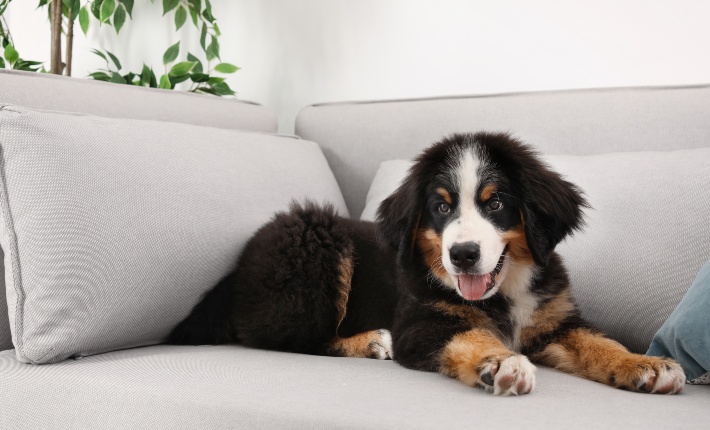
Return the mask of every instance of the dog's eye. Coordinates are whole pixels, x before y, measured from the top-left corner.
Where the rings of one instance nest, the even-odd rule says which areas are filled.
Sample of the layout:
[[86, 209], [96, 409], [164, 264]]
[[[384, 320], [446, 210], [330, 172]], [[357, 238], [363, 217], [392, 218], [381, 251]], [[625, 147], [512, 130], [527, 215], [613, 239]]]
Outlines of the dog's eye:
[[438, 205], [438, 211], [443, 214], [448, 214], [450, 211], [450, 206], [446, 203], [443, 202]]
[[488, 205], [488, 209], [492, 211], [497, 211], [503, 208], [503, 204], [500, 200], [496, 199], [493, 199], [489, 201]]

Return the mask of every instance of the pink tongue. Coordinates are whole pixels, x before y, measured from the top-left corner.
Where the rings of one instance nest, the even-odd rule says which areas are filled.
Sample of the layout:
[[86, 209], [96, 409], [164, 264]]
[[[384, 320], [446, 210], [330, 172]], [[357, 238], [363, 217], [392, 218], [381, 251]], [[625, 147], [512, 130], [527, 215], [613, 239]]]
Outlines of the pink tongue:
[[491, 280], [490, 274], [482, 275], [472, 275], [462, 274], [458, 276], [459, 289], [466, 300], [478, 300], [485, 294], [487, 286]]

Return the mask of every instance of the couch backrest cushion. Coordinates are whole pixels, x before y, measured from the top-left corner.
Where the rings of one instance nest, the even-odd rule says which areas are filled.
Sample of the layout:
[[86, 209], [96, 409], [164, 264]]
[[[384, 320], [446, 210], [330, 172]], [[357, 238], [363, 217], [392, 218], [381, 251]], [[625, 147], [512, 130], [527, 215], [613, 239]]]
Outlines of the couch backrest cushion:
[[107, 117], [166, 121], [229, 129], [273, 133], [277, 132], [277, 120], [274, 112], [267, 108], [256, 103], [227, 98], [176, 91], [172, 91], [109, 83], [85, 79], [68, 78], [61, 76], [0, 69], [0, 103], [21, 105], [29, 108], [83, 113]]
[[[634, 351], [642, 353], [647, 350], [653, 336], [685, 294], [699, 269], [710, 256], [710, 226], [707, 221], [710, 210], [710, 145], [706, 148], [661, 152], [641, 151], [580, 156], [552, 155], [544, 157], [551, 166], [583, 189], [592, 208], [585, 211], [586, 228], [557, 247], [569, 270], [574, 294], [586, 319]], [[362, 219], [373, 220], [379, 203], [395, 190], [412, 164], [410, 160], [392, 160], [381, 164], [369, 192]]]
[[35, 363], [50, 363], [70, 357], [159, 342], [188, 314], [201, 295], [232, 269], [245, 241], [278, 210], [286, 210], [291, 200], [309, 198], [317, 202], [330, 201], [344, 215], [348, 215], [342, 195], [319, 147], [314, 143], [290, 137], [162, 122], [104, 118], [88, 115], [43, 111], [14, 106], [0, 106], [0, 191], [0, 243], [5, 253], [5, 274], [13, 342], [19, 360]]
[[441, 137], [452, 133], [483, 130], [512, 132], [515, 136], [538, 147], [543, 153], [580, 155], [624, 151], [684, 149], [706, 147], [710, 141], [710, 85], [697, 86], [605, 89], [544, 92], [405, 100], [323, 104], [304, 107], [296, 120], [296, 135], [320, 144], [340, 185], [352, 216], [359, 217], [364, 207], [367, 190], [380, 163], [387, 160], [410, 158]]
[[[15, 104], [37, 109], [42, 109], [77, 112], [109, 117], [141, 119], [176, 122], [229, 129], [274, 133], [277, 129], [276, 117], [273, 111], [255, 103], [203, 95], [114, 84], [84, 79], [68, 78], [60, 76], [0, 69], [0, 104]], [[0, 350], [13, 348], [6, 313], [5, 294], [0, 294]], [[0, 258], [0, 278], [4, 278], [4, 269]], [[4, 293], [4, 284], [0, 288], [0, 293]]]

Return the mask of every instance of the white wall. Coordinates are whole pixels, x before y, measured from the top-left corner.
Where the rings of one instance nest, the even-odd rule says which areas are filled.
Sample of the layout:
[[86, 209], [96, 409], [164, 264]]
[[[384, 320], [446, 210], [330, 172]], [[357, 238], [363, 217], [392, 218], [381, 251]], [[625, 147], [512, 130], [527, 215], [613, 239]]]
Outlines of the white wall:
[[[212, 0], [214, 12], [224, 33], [221, 42], [223, 59], [244, 68], [228, 80], [242, 98], [257, 101], [278, 111], [281, 132], [292, 132], [295, 115], [303, 106], [316, 102], [589, 87], [695, 83], [710, 82], [710, 58], [708, 54], [710, 2], [695, 0], [601, 0], [593, 1], [543, 0], [475, 0]], [[92, 46], [103, 45], [138, 70], [142, 61], [153, 61], [158, 70], [163, 51], [178, 38], [160, 17], [160, 2], [154, 5], [145, 0], [135, 2], [136, 21], [127, 23], [118, 38], [111, 29], [92, 29], [88, 36]], [[48, 26], [42, 13], [34, 11], [36, 0], [14, 0], [8, 18], [20, 51], [25, 57], [48, 58], [49, 46]], [[87, 52], [88, 43], [79, 32], [74, 75], [82, 76], [89, 69], [102, 63]], [[192, 43], [191, 52], [198, 52], [197, 43]], [[194, 29], [180, 31], [184, 37]]]

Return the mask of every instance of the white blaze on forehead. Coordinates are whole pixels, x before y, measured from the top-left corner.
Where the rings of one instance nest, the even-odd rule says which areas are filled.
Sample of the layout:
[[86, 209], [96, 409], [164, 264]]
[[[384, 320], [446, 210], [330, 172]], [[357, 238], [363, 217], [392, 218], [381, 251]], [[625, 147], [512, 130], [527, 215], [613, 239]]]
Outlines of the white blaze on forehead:
[[482, 168], [482, 163], [471, 148], [460, 152], [457, 156], [459, 160], [453, 167], [452, 175], [457, 189], [452, 191], [458, 194], [458, 207], [453, 218], [443, 231], [442, 240], [442, 250], [444, 267], [451, 274], [458, 273], [458, 269], [452, 264], [449, 254], [450, 248], [456, 243], [474, 242], [480, 246], [481, 258], [476, 268], [479, 274], [489, 273], [495, 269], [505, 245], [500, 235], [491, 222], [483, 217], [476, 202]]

